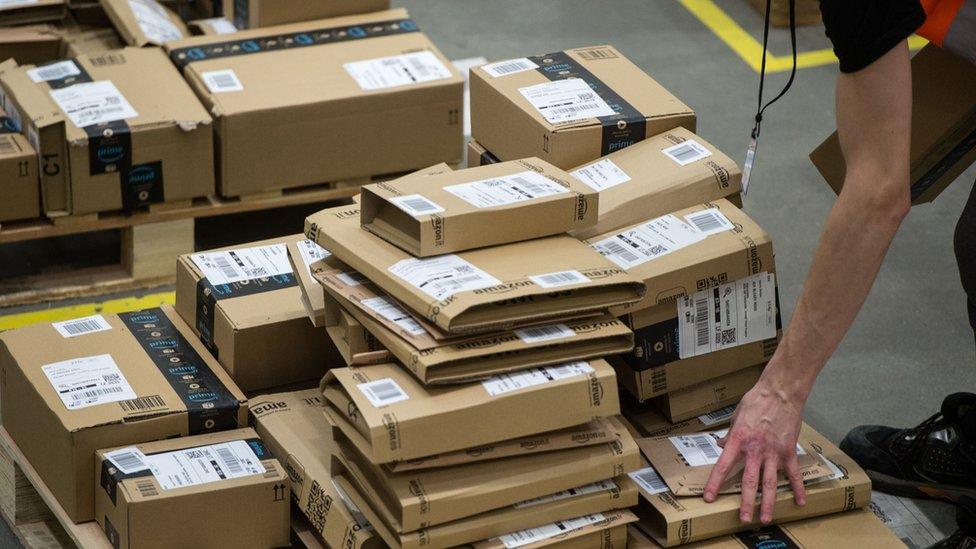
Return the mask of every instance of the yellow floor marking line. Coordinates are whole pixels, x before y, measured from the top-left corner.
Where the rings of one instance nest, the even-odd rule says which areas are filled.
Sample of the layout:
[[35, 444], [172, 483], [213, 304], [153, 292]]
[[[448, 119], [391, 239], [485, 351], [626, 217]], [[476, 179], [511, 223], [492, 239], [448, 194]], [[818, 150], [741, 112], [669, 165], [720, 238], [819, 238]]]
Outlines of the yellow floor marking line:
[[[746, 31], [712, 0], [679, 0], [681, 4], [731, 49], [748, 65], [757, 73], [761, 70], [762, 44]], [[837, 63], [837, 59], [830, 48], [797, 53], [797, 68], [801, 69]], [[766, 51], [767, 73], [789, 71], [792, 67], [792, 55], [778, 56]], [[910, 49], [917, 50], [927, 44], [927, 39], [914, 35], [908, 39]]]
[[116, 313], [133, 311], [175, 303], [175, 292], [170, 291], [145, 295], [141, 297], [133, 296], [97, 302], [85, 303], [74, 305], [0, 316], [0, 331], [12, 329], [42, 322], [53, 322], [102, 313]]

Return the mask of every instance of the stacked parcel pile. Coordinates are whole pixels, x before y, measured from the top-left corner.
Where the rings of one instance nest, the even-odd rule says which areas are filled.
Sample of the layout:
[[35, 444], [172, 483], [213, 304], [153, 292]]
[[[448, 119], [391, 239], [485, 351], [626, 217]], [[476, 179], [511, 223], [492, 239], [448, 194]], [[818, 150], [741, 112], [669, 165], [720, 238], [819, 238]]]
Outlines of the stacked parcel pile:
[[552, 543], [569, 537], [581, 546], [624, 547], [627, 523], [635, 519], [626, 509], [636, 503], [636, 487], [625, 474], [639, 467], [639, 450], [620, 419], [615, 371], [600, 357], [632, 348], [631, 332], [605, 311], [641, 300], [643, 285], [565, 231], [594, 225], [598, 194], [554, 166], [535, 157], [454, 172], [442, 165], [385, 183], [364, 187], [361, 204], [327, 209], [306, 219], [306, 235], [334, 254], [312, 266], [312, 273], [325, 289], [331, 308], [337, 307], [378, 340], [387, 353], [348, 352], [350, 358], [370, 357], [390, 362], [330, 370], [322, 384], [322, 398], [329, 420], [335, 424], [333, 479], [390, 546], [443, 547], [473, 542], [486, 547]]

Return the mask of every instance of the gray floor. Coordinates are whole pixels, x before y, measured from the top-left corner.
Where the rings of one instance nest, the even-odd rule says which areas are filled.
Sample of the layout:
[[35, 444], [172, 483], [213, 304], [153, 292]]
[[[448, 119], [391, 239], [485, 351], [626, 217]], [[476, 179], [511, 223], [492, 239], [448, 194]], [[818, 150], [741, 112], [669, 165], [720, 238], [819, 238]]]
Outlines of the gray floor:
[[[952, 230], [976, 176], [972, 169], [933, 204], [915, 208], [893, 244], [876, 285], [857, 322], [823, 374], [807, 408], [807, 421], [837, 442], [853, 425], [870, 423], [912, 426], [936, 411], [945, 395], [955, 391], [976, 390], [976, 359], [973, 334], [967, 323], [964, 299], [952, 252]], [[393, 2], [409, 8], [413, 17], [450, 59], [482, 56], [494, 60], [604, 43], [611, 43], [696, 110], [701, 134], [735, 158], [742, 159], [755, 107], [756, 73], [675, 0], [535, 0], [495, 0], [491, 1], [423, 0]], [[785, 319], [789, 318], [825, 217], [835, 197], [807, 160], [807, 154], [833, 129], [835, 65], [800, 70], [792, 92], [768, 112], [752, 191], [745, 201], [746, 208], [773, 236], [777, 252], [777, 268]], [[758, 38], [762, 20], [741, 0], [715, 0], [738, 23]], [[829, 46], [818, 26], [800, 31], [801, 52]], [[922, 502], [925, 511], [940, 528], [951, 530], [950, 507]], [[782, 56], [790, 51], [783, 32], [775, 35], [772, 50]], [[9, 532], [0, 532], [0, 547], [16, 546]], [[786, 76], [782, 73], [770, 77], [770, 89], [777, 89]]]

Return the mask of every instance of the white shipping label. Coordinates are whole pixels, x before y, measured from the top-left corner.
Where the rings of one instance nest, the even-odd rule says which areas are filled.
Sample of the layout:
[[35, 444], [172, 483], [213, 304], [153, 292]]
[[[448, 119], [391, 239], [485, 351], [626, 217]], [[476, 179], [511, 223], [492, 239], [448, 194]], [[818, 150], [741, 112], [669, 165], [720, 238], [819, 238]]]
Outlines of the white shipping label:
[[211, 29], [217, 34], [227, 34], [237, 32], [239, 31], [231, 21], [224, 17], [214, 17], [216, 18], [203, 19], [201, 22], [210, 26]]
[[104, 455], [119, 471], [126, 475], [149, 469], [146, 457], [141, 451], [134, 447], [129, 447], [115, 450]]
[[385, 378], [377, 380], [358, 384], [357, 387], [367, 398], [373, 406], [377, 408], [398, 402], [408, 400], [409, 396], [405, 392], [392, 378]]
[[106, 321], [102, 315], [93, 315], [86, 317], [52, 323], [52, 326], [65, 338], [70, 338], [82, 335], [104, 331], [111, 330], [111, 325]]
[[595, 190], [600, 191], [628, 182], [632, 179], [618, 166], [611, 159], [604, 159], [583, 167], [571, 172], [571, 174]]
[[362, 300], [361, 303], [378, 314], [401, 328], [411, 335], [421, 335], [427, 333], [425, 329], [405, 310], [392, 300], [384, 296], [376, 297]]
[[576, 270], [563, 271], [531, 276], [527, 277], [532, 281], [541, 287], [546, 289], [572, 285], [589, 283], [591, 279]]
[[533, 70], [538, 68], [537, 64], [527, 58], [516, 58], [483, 65], [482, 68], [486, 73], [493, 77], [499, 77], [529, 70]]
[[679, 339], [679, 357], [683, 359], [736, 346], [776, 337], [775, 279], [774, 274], [763, 272], [678, 299]]
[[232, 69], [224, 69], [226, 70], [207, 71], [201, 73], [201, 77], [208, 88], [213, 93], [219, 93], [243, 91], [244, 87]]
[[235, 441], [145, 456], [146, 462], [162, 489], [167, 490], [253, 475], [263, 474], [266, 470], [250, 446], [244, 440]]
[[735, 227], [731, 221], [717, 208], [706, 209], [683, 216], [686, 221], [707, 236], [716, 233], [734, 229]]
[[272, 245], [233, 250], [194, 254], [190, 257], [211, 284], [216, 285], [226, 284], [259, 278], [264, 278], [293, 273], [292, 268], [287, 256], [287, 249], [285, 244], [276, 244]]
[[97, 81], [77, 84], [63, 88], [48, 91], [53, 99], [75, 125], [80, 128], [92, 125], [137, 117], [139, 115], [111, 81]]
[[523, 389], [560, 380], [588, 374], [595, 371], [586, 361], [579, 361], [556, 366], [549, 366], [529, 369], [511, 373], [494, 376], [483, 381], [481, 383], [490, 396], [496, 396]]
[[336, 276], [341, 282], [347, 286], [357, 286], [369, 281], [368, 278], [356, 271], [338, 273]]
[[156, 45], [161, 45], [166, 42], [183, 38], [183, 34], [178, 26], [169, 20], [166, 10], [155, 0], [129, 0], [129, 5], [137, 23], [148, 41]]
[[[723, 451], [722, 447], [718, 445], [718, 441], [727, 435], [729, 429], [724, 429], [719, 431], [670, 437], [668, 438], [682, 456], [689, 466], [693, 467], [711, 465], [717, 463]], [[796, 448], [797, 455], [801, 456], [806, 454], [805, 450], [797, 443]]]
[[70, 410], [74, 410], [102, 404], [138, 398], [136, 394], [123, 375], [115, 362], [109, 354], [105, 354], [73, 359], [45, 365], [42, 370], [66, 407]]
[[499, 536], [498, 539], [504, 544], [507, 549], [513, 549], [545, 540], [594, 524], [604, 521], [605, 517], [599, 513], [590, 515], [564, 520]]
[[577, 333], [564, 324], [554, 324], [556, 325], [537, 326], [514, 330], [514, 332], [524, 343], [531, 344], [574, 337]]
[[730, 420], [736, 408], [736, 405], [731, 405], [700, 416], [698, 418], [701, 423], [707, 426], [723, 423]]
[[459, 292], [480, 289], [501, 284], [499, 280], [453, 253], [421, 259], [415, 258], [401, 260], [388, 268], [390, 272], [437, 300], [443, 300]]
[[301, 257], [308, 271], [310, 277], [312, 278], [311, 265], [316, 262], [331, 256], [330, 252], [309, 239], [299, 240], [297, 244]]
[[527, 170], [520, 173], [444, 187], [445, 190], [478, 208], [486, 208], [507, 205], [544, 197], [561, 194], [570, 192], [565, 187], [534, 171]]
[[661, 152], [677, 163], [683, 166], [704, 158], [711, 156], [712, 152], [693, 139], [689, 139], [678, 144], [665, 148]]
[[618, 487], [611, 479], [597, 482], [547, 495], [519, 502], [513, 505], [514, 508], [525, 508], [567, 499], [584, 495], [606, 491], [616, 490]]
[[652, 466], [632, 472], [628, 473], [631, 479], [635, 481], [646, 495], [653, 495], [669, 491], [668, 486]]
[[696, 243], [707, 237], [698, 229], [680, 220], [676, 216], [668, 214], [591, 244], [591, 247], [625, 270]]
[[419, 194], [414, 194], [390, 198], [389, 201], [402, 210], [414, 217], [418, 217], [431, 214], [445, 212], [444, 208], [434, 202]]
[[450, 78], [452, 73], [433, 52], [427, 50], [406, 54], [347, 63], [342, 66], [346, 71], [357, 83], [364, 90], [370, 91], [421, 83]]
[[555, 124], [597, 117], [611, 116], [617, 113], [583, 80], [578, 78], [567, 79], [519, 88], [520, 92], [549, 123]]
[[33, 82], [43, 82], [53, 80], [59, 80], [69, 76], [80, 75], [80, 70], [73, 60], [67, 60], [36, 67], [27, 71], [27, 74]]

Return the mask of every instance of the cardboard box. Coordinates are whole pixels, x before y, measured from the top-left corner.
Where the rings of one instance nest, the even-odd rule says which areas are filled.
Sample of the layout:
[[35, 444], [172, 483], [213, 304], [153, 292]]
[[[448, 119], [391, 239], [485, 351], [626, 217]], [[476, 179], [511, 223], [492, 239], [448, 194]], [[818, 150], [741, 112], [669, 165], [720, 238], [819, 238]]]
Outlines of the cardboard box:
[[[290, 541], [290, 501], [286, 476], [278, 461], [251, 428], [139, 444], [96, 451], [93, 475], [100, 479], [95, 498], [96, 519], [115, 548], [211, 547], [276, 547], [288, 545]], [[202, 542], [200, 530], [187, 527], [187, 516], [210, 529], [210, 539]], [[243, 502], [247, 502], [247, 512], [234, 512]]]
[[380, 549], [384, 543], [362, 522], [362, 516], [350, 509], [347, 499], [332, 482], [331, 457], [335, 447], [331, 426], [322, 410], [321, 394], [318, 389], [264, 395], [251, 399], [251, 422], [258, 434], [286, 470], [292, 501], [329, 547], [346, 547], [350, 549]]
[[[299, 246], [299, 242], [286, 242], [289, 260], [301, 293], [301, 301], [307, 312], [309, 319], [315, 327], [324, 326], [326, 314], [325, 307], [325, 292], [321, 285], [311, 275], [312, 265], [318, 261], [312, 251], [322, 254], [329, 253], [317, 245], [312, 247], [313, 242]], [[302, 265], [306, 268], [298, 268]]]
[[101, 5], [126, 44], [130, 46], [142, 47], [151, 45], [160, 46], [169, 41], [178, 40], [190, 36], [190, 31], [178, 14], [155, 0], [100, 0]]
[[326, 293], [326, 312], [325, 327], [327, 332], [348, 366], [359, 366], [389, 362], [394, 359], [391, 354], [374, 335], [367, 330], [356, 318], [345, 309], [330, 295]]
[[217, 35], [237, 33], [239, 29], [234, 24], [234, 23], [225, 17], [214, 17], [210, 18], [192, 20], [187, 22], [187, 26], [193, 35]]
[[[241, 388], [248, 391], [320, 379], [328, 368], [343, 365], [343, 360], [322, 328], [316, 328], [309, 322], [293, 268], [287, 257], [286, 244], [291, 243], [313, 254], [323, 254], [322, 250], [301, 235], [182, 255], [177, 259], [176, 309]], [[308, 268], [302, 259], [299, 271]]]
[[[976, 70], [970, 62], [930, 43], [911, 59], [912, 75], [912, 113], [910, 167], [911, 197], [913, 204], [929, 203], [976, 161]], [[810, 159], [833, 190], [839, 194], [844, 182], [846, 165], [836, 131], [810, 154]]]
[[20, 66], [9, 60], [0, 65], [0, 82], [6, 95], [4, 105], [8, 112], [16, 111], [31, 142], [43, 160], [41, 179], [43, 206], [47, 215], [80, 214], [139, 207], [162, 202], [184, 201], [213, 194], [213, 140], [210, 117], [159, 49], [126, 49], [87, 55], [38, 67]]
[[467, 167], [470, 168], [499, 163], [500, 161], [496, 156], [486, 149], [479, 143], [472, 138], [467, 144]]
[[217, 113], [216, 131], [218, 148], [219, 192], [226, 197], [409, 171], [440, 162], [458, 162], [462, 155], [461, 116], [463, 79], [427, 37], [420, 32], [405, 10], [396, 10], [245, 31], [228, 36], [199, 36], [165, 44], [165, 48], [210, 112]]
[[[755, 519], [752, 523], [741, 523], [739, 518], [740, 494], [721, 494], [714, 503], [705, 503], [701, 496], [676, 497], [665, 488], [657, 493], [651, 493], [642, 485], [640, 502], [635, 511], [639, 517], [641, 529], [661, 545], [667, 547], [753, 529], [759, 526], [757, 511], [754, 515]], [[795, 505], [793, 492], [788, 490], [778, 493], [774, 507], [774, 517], [779, 524], [864, 507], [870, 501], [871, 481], [857, 464], [821, 435], [814, 432], [809, 437], [813, 448], [836, 467], [835, 479], [809, 483], [806, 488], [806, 504], [802, 507]]]
[[94, 451], [101, 448], [232, 429], [247, 425], [247, 399], [170, 306], [138, 312], [87, 317], [71, 321], [38, 324], [0, 334], [0, 399], [4, 427], [69, 516], [75, 523], [94, 519]]
[[676, 423], [698, 417], [736, 404], [758, 381], [766, 364], [761, 364], [718, 377], [681, 389], [676, 390], [653, 399], [654, 404], [666, 415], [671, 422]]
[[641, 300], [645, 286], [586, 245], [566, 234], [432, 258], [418, 259], [359, 227], [359, 205], [353, 205], [324, 209], [306, 218], [304, 231], [308, 237], [332, 252], [340, 260], [367, 277], [408, 308], [419, 313], [430, 322], [453, 334], [509, 330], [519, 325], [576, 314], [580, 315]]
[[473, 544], [474, 549], [503, 549], [514, 546], [523, 547], [541, 547], [610, 549], [615, 547], [621, 549], [627, 546], [627, 525], [637, 521], [637, 516], [625, 509], [606, 513], [596, 513], [559, 521], [522, 530]]
[[[674, 496], [700, 496], [704, 491], [706, 483], [723, 450], [717, 443], [729, 430], [724, 430], [701, 433], [637, 439], [643, 455], [665, 483]], [[833, 475], [833, 471], [814, 449], [815, 443], [810, 437], [816, 434], [805, 423], [801, 428], [796, 450], [799, 471], [805, 483]], [[744, 464], [740, 463], [735, 466], [719, 489], [720, 494], [741, 493], [741, 481]], [[789, 482], [784, 471], [779, 472], [779, 487], [789, 487]]]
[[679, 126], [695, 131], [695, 113], [612, 46], [592, 46], [530, 57], [496, 62], [472, 69], [470, 73], [472, 136], [500, 159], [513, 159], [535, 156], [563, 169], [571, 169], [652, 136]]
[[101, 26], [113, 26], [111, 22], [98, 0], [89, 1], [87, 0], [67, 0], [69, 15], [73, 20], [86, 25]]
[[49, 24], [37, 24], [4, 28], [0, 40], [0, 61], [12, 58], [21, 64], [36, 64], [51, 61], [58, 58], [61, 50], [62, 40], [57, 28]]
[[[686, 547], [697, 549], [762, 549], [766, 547], [829, 547], [833, 549], [855, 549], [901, 547], [905, 544], [869, 509], [858, 509], [851, 511], [775, 525], [764, 526], [758, 529], [698, 542]], [[628, 526], [630, 539], [628, 547], [635, 549], [658, 549], [662, 547], [641, 530], [639, 525], [632, 524]]]
[[40, 196], [37, 154], [26, 138], [19, 133], [20, 123], [0, 108], [0, 194], [3, 198], [0, 202], [0, 222], [40, 217]]
[[[466, 542], [456, 538], [434, 539], [431, 534], [447, 534], [452, 528], [431, 533], [432, 526], [447, 525], [491, 511], [507, 511], [498, 522], [521, 520], [519, 524], [495, 524], [495, 532], [502, 533], [560, 518], [568, 518], [589, 512], [629, 507], [637, 503], [628, 478], [622, 476], [638, 467], [639, 460], [633, 438], [622, 432], [622, 438], [613, 443], [479, 462], [451, 467], [394, 474], [372, 463], [341, 438], [337, 439], [339, 449], [333, 471], [337, 475], [342, 474], [353, 486], [353, 492], [372, 504], [367, 506], [380, 517], [378, 523], [387, 527], [388, 533], [378, 529], [379, 534], [406, 534], [424, 528], [413, 536], [398, 536], [399, 545], [418, 545], [426, 536], [436, 546], [449, 546]], [[561, 517], [532, 515], [531, 505], [517, 505], [523, 510], [518, 514], [509, 507], [524, 501], [553, 495], [559, 492], [577, 488], [584, 494], [599, 494], [594, 498], [588, 498], [586, 511], [574, 505], [562, 506]], [[467, 533], [467, 542], [488, 538], [492, 533]]]
[[334, 411], [341, 431], [375, 464], [414, 459], [568, 427], [620, 413], [614, 372], [604, 360], [597, 360], [537, 369], [491, 378], [480, 383], [438, 387], [424, 387], [402, 367], [392, 364], [332, 369], [323, 379], [322, 387], [327, 409]]
[[361, 194], [361, 221], [363, 228], [417, 257], [424, 257], [538, 238], [590, 227], [596, 223], [599, 204], [597, 191], [561, 170], [535, 157], [424, 177], [411, 177], [363, 186]]
[[0, 25], [6, 26], [62, 20], [67, 12], [65, 0], [38, 0], [31, 2], [12, 2], [0, 7]]
[[599, 217], [596, 226], [573, 231], [574, 236], [582, 239], [591, 237], [698, 204], [730, 197], [737, 197], [741, 189], [741, 172], [735, 162], [709, 142], [683, 127], [677, 127], [573, 169], [570, 173], [599, 192]]
[[63, 38], [63, 48], [61, 58], [74, 58], [87, 54], [100, 53], [123, 48], [124, 45], [121, 38], [114, 28], [94, 28], [86, 26], [71, 26], [66, 29]]
[[722, 428], [729, 424], [736, 405], [730, 405], [702, 415], [678, 422], [672, 422], [650, 402], [639, 403], [635, 397], [624, 391], [620, 395], [622, 414], [629, 424], [643, 437], [653, 437], [694, 433]]
[[365, 13], [390, 9], [390, 0], [330, 0], [314, 2], [303, 0], [222, 0], [223, 15], [232, 20], [238, 28], [243, 29], [262, 27]]

